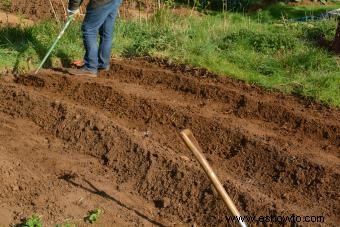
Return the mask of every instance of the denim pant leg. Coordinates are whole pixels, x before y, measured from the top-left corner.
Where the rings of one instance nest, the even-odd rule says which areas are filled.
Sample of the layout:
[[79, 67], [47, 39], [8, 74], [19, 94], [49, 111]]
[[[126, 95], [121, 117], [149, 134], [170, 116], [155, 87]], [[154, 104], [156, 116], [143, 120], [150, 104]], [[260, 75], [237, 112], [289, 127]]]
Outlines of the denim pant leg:
[[113, 37], [114, 27], [116, 17], [120, 4], [121, 6], [122, 0], [114, 0], [114, 1], [111, 7], [111, 11], [100, 28], [99, 31], [100, 39], [98, 57], [98, 64], [99, 62], [98, 68], [105, 68], [109, 67], [112, 48]]
[[87, 12], [82, 25], [83, 41], [85, 49], [84, 63], [86, 68], [91, 71], [93, 72], [97, 72], [98, 62], [97, 52], [98, 53], [97, 35], [99, 28], [103, 22], [104, 18], [101, 20], [101, 14], [96, 12], [96, 10], [92, 10], [90, 8]]
[[[98, 50], [97, 35], [99, 30], [106, 20], [109, 15], [113, 12], [113, 8], [116, 8], [116, 12], [119, 6], [115, 7], [117, 2], [122, 0], [114, 0], [113, 2], [97, 8], [88, 8], [82, 25], [83, 40], [85, 49], [84, 63], [86, 68], [93, 72], [97, 72], [98, 66]], [[113, 27], [115, 24], [110, 25]], [[111, 40], [112, 43], [112, 37]]]

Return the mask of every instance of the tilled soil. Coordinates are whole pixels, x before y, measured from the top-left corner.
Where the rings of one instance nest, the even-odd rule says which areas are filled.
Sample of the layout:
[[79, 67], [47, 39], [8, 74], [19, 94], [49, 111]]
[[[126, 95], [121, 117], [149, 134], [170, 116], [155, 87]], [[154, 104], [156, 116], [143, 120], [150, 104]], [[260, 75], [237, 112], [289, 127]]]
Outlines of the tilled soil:
[[312, 215], [325, 217], [325, 225], [340, 225], [340, 175], [339, 162], [340, 140], [340, 111], [276, 92], [266, 92], [255, 86], [210, 74], [203, 70], [195, 70], [184, 67], [171, 67], [162, 63], [136, 59], [132, 60], [114, 60], [111, 70], [94, 79], [70, 76], [59, 71], [45, 71], [36, 76], [30, 74], [18, 76], [12, 81], [0, 82], [0, 181], [0, 224], [19, 223], [21, 218], [34, 213], [41, 214], [49, 226], [67, 220], [82, 225], [86, 212], [97, 207], [104, 209], [104, 215], [99, 224], [103, 226], [122, 225], [137, 226], [146, 225], [174, 226], [183, 224], [203, 226], [231, 225], [224, 216], [230, 215], [202, 170], [180, 139], [179, 132], [185, 128], [191, 128], [222, 183], [243, 215]]

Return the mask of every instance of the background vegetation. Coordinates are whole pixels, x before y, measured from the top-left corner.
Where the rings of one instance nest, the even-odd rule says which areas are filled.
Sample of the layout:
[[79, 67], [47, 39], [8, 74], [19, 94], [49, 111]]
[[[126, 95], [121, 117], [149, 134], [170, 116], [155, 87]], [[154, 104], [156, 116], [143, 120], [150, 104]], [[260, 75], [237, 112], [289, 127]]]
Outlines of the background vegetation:
[[[327, 49], [335, 35], [336, 19], [312, 21], [302, 23], [291, 19], [306, 15], [315, 15], [330, 9], [326, 7], [296, 7], [278, 3], [259, 11], [250, 14], [225, 12], [206, 12], [199, 16], [181, 16], [172, 14], [168, 9], [160, 10], [148, 20], [139, 19], [135, 20], [117, 20], [116, 33], [114, 44], [114, 55], [127, 57], [140, 56], [153, 56], [170, 59], [178, 62], [206, 68], [215, 73], [226, 75], [271, 89], [277, 89], [340, 107], [340, 59]], [[0, 57], [0, 68], [9, 68], [19, 72], [33, 69], [40, 61], [55, 38], [59, 31], [59, 27], [53, 22], [46, 21], [27, 28], [11, 27], [0, 28], [0, 55], [5, 57]], [[72, 59], [82, 59], [83, 51], [80, 29], [80, 22], [75, 22], [70, 28], [62, 39], [46, 67], [60, 63], [67, 66]]]

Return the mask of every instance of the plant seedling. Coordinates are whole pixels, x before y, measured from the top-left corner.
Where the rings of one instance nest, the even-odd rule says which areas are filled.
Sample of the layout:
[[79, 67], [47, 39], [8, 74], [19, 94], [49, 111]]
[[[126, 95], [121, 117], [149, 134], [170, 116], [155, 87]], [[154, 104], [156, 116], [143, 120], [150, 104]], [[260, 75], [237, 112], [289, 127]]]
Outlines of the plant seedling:
[[27, 219], [26, 220], [23, 226], [24, 227], [41, 227], [43, 226], [41, 217], [37, 215], [33, 214], [35, 215], [33, 215]]
[[89, 212], [87, 218], [86, 216], [85, 221], [90, 223], [92, 224], [98, 221], [100, 217], [100, 215], [104, 212], [101, 209], [97, 208], [96, 209]]

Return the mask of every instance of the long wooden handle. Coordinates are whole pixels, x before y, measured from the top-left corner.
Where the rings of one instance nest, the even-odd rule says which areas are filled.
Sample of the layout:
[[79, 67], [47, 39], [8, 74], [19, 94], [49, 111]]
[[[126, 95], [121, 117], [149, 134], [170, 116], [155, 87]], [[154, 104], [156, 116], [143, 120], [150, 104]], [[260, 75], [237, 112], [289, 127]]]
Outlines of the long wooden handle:
[[[192, 151], [194, 155], [201, 165], [216, 189], [217, 191], [220, 195], [230, 211], [234, 216], [240, 217], [240, 214], [233, 202], [225, 190], [223, 186], [215, 174], [208, 162], [204, 156], [200, 147], [197, 141], [190, 130], [186, 129], [180, 132], [181, 136], [188, 148]], [[247, 226], [245, 223], [240, 220], [239, 219], [239, 224], [243, 227]]]

